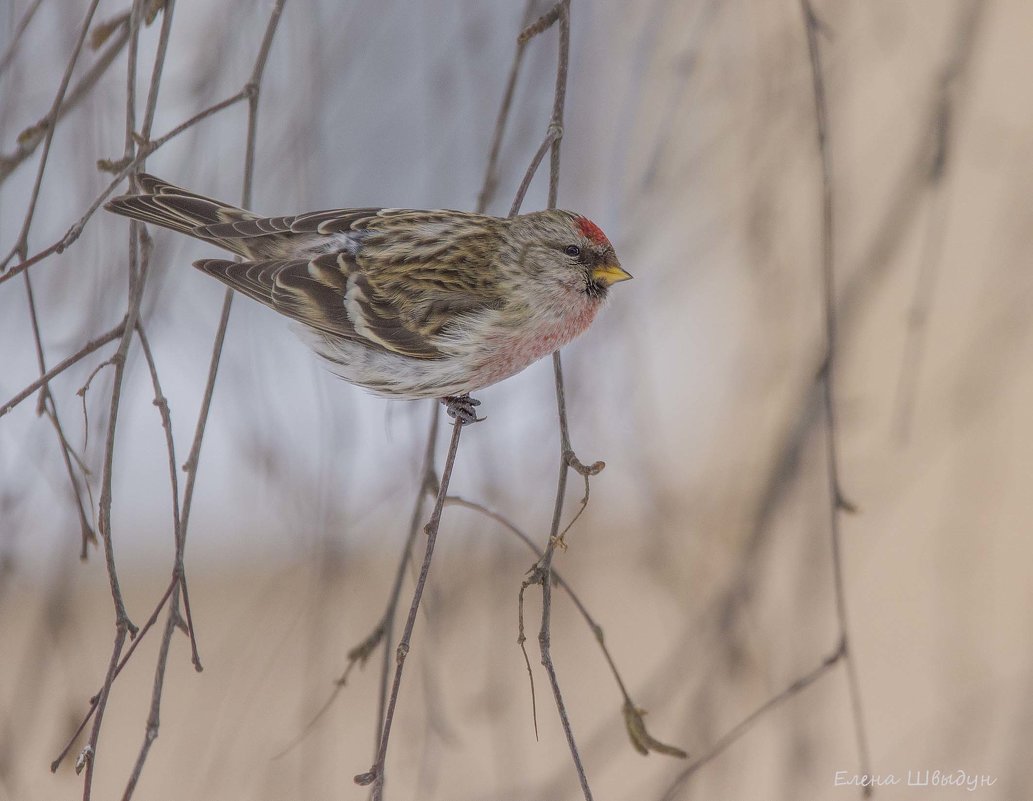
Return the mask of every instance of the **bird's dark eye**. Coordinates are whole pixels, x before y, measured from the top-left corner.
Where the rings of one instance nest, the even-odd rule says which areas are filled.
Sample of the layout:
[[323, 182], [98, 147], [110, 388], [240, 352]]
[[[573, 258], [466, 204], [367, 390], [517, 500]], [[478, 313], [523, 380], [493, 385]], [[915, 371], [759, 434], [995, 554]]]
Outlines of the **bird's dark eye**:
[[576, 258], [581, 255], [581, 249], [576, 245], [570, 245], [565, 248], [565, 252], [568, 256]]

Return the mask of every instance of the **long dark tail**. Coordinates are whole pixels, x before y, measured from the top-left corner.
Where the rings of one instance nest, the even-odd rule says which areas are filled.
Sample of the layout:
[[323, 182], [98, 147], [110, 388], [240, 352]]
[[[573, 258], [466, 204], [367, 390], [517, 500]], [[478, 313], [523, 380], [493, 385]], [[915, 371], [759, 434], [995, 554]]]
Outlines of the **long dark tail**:
[[151, 175], [142, 173], [138, 176], [141, 194], [128, 194], [113, 199], [104, 205], [108, 211], [148, 223], [152, 223], [202, 240], [243, 256], [250, 256], [243, 240], [231, 238], [227, 239], [207, 236], [199, 231], [202, 227], [215, 224], [257, 219], [257, 215], [231, 205], [187, 191]]

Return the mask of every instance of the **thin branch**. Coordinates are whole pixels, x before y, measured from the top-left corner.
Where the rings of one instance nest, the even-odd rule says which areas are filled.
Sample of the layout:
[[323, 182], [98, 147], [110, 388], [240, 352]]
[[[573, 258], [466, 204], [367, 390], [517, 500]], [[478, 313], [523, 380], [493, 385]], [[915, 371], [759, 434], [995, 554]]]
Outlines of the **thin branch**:
[[[158, 408], [166, 441], [173, 511], [173, 527], [175, 542], [175, 565], [171, 585], [171, 593], [166, 595], [169, 601], [166, 623], [159, 649], [155, 672], [150, 709], [145, 727], [144, 739], [123, 795], [123, 801], [129, 801], [137, 785], [152, 744], [158, 737], [160, 721], [160, 710], [164, 679], [172, 637], [176, 629], [182, 622], [178, 612], [180, 592], [186, 593], [186, 580], [183, 565], [183, 542], [179, 504], [177, 467], [169, 406], [162, 390], [157, 367], [142, 323], [137, 321], [136, 332], [150, 373], [154, 395], [154, 405]], [[194, 664], [199, 668], [200, 664], [192, 623], [188, 627]], [[152, 96], [156, 86], [152, 82]]]
[[0, 77], [4, 73], [13, 59], [21, 42], [22, 37], [24, 33], [41, 4], [42, 0], [32, 0], [29, 6], [22, 15], [14, 29], [9, 43], [0, 59]]
[[[604, 629], [591, 614], [578, 595], [564, 578], [553, 569], [552, 576], [553, 580], [569, 597], [593, 634], [596, 641], [614, 678], [625, 704], [634, 704], [613, 658], [605, 643]], [[483, 505], [451, 494], [446, 499], [446, 506], [453, 505], [479, 513], [498, 523], [519, 539], [539, 558], [544, 557], [544, 551], [535, 544], [532, 538], [505, 517]]]
[[[503, 137], [507, 127], [518, 75], [523, 58], [527, 41], [518, 37], [515, 55], [510, 70], [496, 122], [483, 185], [478, 197], [476, 211], [484, 214], [493, 198], [498, 185], [498, 165]], [[535, 0], [528, 0], [523, 16], [525, 29]]]
[[43, 140], [43, 147], [35, 180], [20, 233], [13, 248], [0, 264], [1, 273], [13, 257], [17, 256], [24, 262], [27, 252], [29, 231], [34, 217], [43, 178], [46, 169], [59, 111], [64, 100], [72, 74], [88, 34], [90, 24], [100, 0], [91, 0], [84, 20], [80, 27], [79, 34], [66, 67], [50, 110], [46, 118], [46, 130]]
[[[127, 358], [140, 312], [144, 283], [142, 266], [148, 258], [149, 250], [142, 235], [142, 226], [134, 221], [129, 225], [129, 250], [126, 324], [116, 353], [112, 358], [114, 372], [104, 448], [101, 490], [98, 508], [98, 522], [115, 613], [116, 638], [109, 669], [100, 695], [87, 748], [90, 758], [83, 788], [83, 801], [90, 800], [102, 719], [126, 634], [135, 637], [139, 630], [129, 618], [122, 595], [116, 567], [111, 519], [115, 443]], [[130, 21], [130, 36], [127, 78], [125, 150], [128, 158], [134, 146], [133, 133], [135, 126], [135, 74], [142, 0], [134, 0]]]
[[[551, 654], [551, 627], [552, 563], [555, 547], [560, 543], [559, 534], [566, 489], [567, 472], [573, 464], [570, 457], [572, 453], [567, 422], [560, 354], [557, 350], [553, 355], [553, 362], [560, 429], [560, 464], [553, 518], [549, 540], [542, 557], [532, 570], [529, 581], [542, 584], [542, 614], [538, 638], [541, 661], [548, 675], [556, 706], [584, 798], [591, 801], [592, 795], [567, 712]], [[531, 177], [543, 157], [546, 146], [551, 150], [548, 208], [557, 208], [561, 143], [569, 61], [570, 29], [570, 0], [561, 0], [521, 33], [518, 42], [525, 43], [558, 22], [559, 34], [556, 81], [553, 108], [546, 138], [521, 186], [521, 192], [526, 192]], [[514, 215], [519, 209], [523, 195], [519, 193], [511, 210]]]
[[4, 272], [0, 264], [0, 285], [52, 255], [62, 253], [81, 236], [86, 224], [93, 215], [129, 174], [143, 162], [147, 157], [175, 138], [204, 120], [248, 98], [251, 91], [247, 86], [243, 90], [203, 110], [174, 128], [158, 139], [140, 144], [137, 154], [132, 160], [125, 164], [115, 163], [108, 165], [117, 171], [116, 176], [102, 193], [95, 198], [86, 211], [65, 233], [59, 240]]
[[0, 417], [4, 416], [33, 394], [66, 370], [73, 366], [86, 357], [105, 345], [121, 337], [124, 330], [124, 321], [112, 329], [87, 343], [78, 351], [53, 367], [14, 396], [2, 406], [0, 406]]
[[[550, 123], [546, 136], [533, 157], [531, 162], [525, 173], [510, 209], [509, 216], [512, 217], [518, 214], [525, 196], [535, 175], [546, 155], [559, 141], [562, 137], [562, 128], [557, 125]], [[554, 208], [556, 204], [552, 203], [549, 208]]]
[[[173, 518], [176, 545], [176, 557], [173, 580], [147, 625], [152, 626], [165, 602], [169, 602], [168, 619], [160, 648], [145, 738], [123, 797], [128, 800], [134, 792], [152, 743], [157, 736], [161, 697], [172, 633], [181, 622], [178, 614], [180, 592], [183, 596], [195, 666], [200, 669], [190, 616], [183, 562], [186, 523], [195, 471], [191, 471], [181, 513], [179, 505], [175, 455], [172, 442], [171, 419], [143, 327], [139, 322], [139, 311], [147, 270], [149, 243], [140, 224], [130, 223], [129, 306], [119, 348], [113, 359], [115, 373], [105, 450], [100, 509], [101, 530], [104, 537], [105, 555], [116, 612], [116, 648], [104, 684], [87, 717], [95, 716], [89, 742], [80, 759], [88, 768], [84, 789], [84, 801], [90, 797], [97, 745], [104, 708], [113, 681], [132, 653], [133, 647], [121, 661], [119, 657], [126, 632], [136, 634], [122, 603], [115, 569], [110, 528], [111, 483], [114, 442], [118, 408], [129, 344], [134, 330], [140, 339], [150, 371], [167, 444], [174, 511]], [[249, 83], [239, 96], [249, 98], [248, 141], [243, 194], [247, 201], [251, 191], [257, 118], [257, 98], [262, 75], [283, 5], [281, 0], [273, 10]], [[145, 140], [135, 158], [135, 91], [136, 47], [143, 2], [136, 0], [130, 19], [130, 53], [127, 83], [126, 153], [118, 166], [122, 175], [134, 169], [155, 148]], [[229, 311], [227, 302], [223, 314], [190, 461], [196, 465]], [[166, 17], [153, 71], [144, 124], [145, 134], [151, 125], [170, 26]], [[215, 110], [213, 106], [197, 117], [198, 121]], [[172, 134], [186, 129], [184, 124]]]
[[[186, 538], [200, 453], [213, 394], [231, 309], [233, 292], [228, 289], [225, 295], [211, 355], [208, 375], [195, 429], [193, 442], [183, 469], [188, 473], [182, 507], [182, 538]], [[219, 105], [225, 107], [244, 98], [249, 100], [247, 143], [242, 192], [242, 203], [249, 205], [252, 188], [254, 151], [256, 136], [259, 87], [271, 47], [272, 40], [282, 13], [285, 0], [277, 0], [266, 27], [266, 31], [249, 81], [241, 92]]]
[[[113, 680], [117, 678], [156, 621], [176, 587], [178, 581], [174, 578], [168, 585], [148, 619], [140, 628], [139, 632], [119, 661], [114, 673]], [[51, 772], [56, 772], [82, 732], [95, 714], [104, 689], [102, 685], [101, 690], [90, 699], [90, 707], [79, 725], [67, 741], [65, 745], [50, 765]]]
[[685, 767], [675, 778], [662, 796], [662, 801], [673, 801], [677, 793], [694, 774], [722, 753], [752, 728], [754, 723], [775, 708], [804, 690], [846, 657], [845, 642], [841, 642], [840, 647], [817, 667], [795, 681], [784, 690], [771, 698], [751, 713], [720, 738], [706, 751]]
[[[843, 573], [841, 514], [854, 508], [845, 499], [840, 483], [834, 393], [835, 363], [837, 351], [837, 329], [834, 272], [833, 184], [831, 155], [828, 142], [827, 104], [818, 36], [822, 28], [808, 0], [801, 0], [812, 76], [815, 108], [817, 143], [821, 159], [822, 180], [822, 268], [824, 294], [826, 357], [824, 368], [819, 374], [826, 427], [826, 464], [830, 502], [829, 518], [836, 608], [841, 643], [840, 647], [847, 675], [861, 774], [870, 774], [870, 755], [856, 661], [849, 649], [849, 631], [845, 585]], [[863, 788], [865, 797], [871, 794], [871, 785]]]
[[[154, 405], [158, 408], [165, 437], [173, 505], [173, 525], [176, 549], [174, 570], [170, 593], [165, 596], [169, 601], [166, 624], [160, 646], [155, 672], [150, 709], [146, 723], [144, 739], [123, 795], [123, 801], [129, 801], [138, 782], [151, 747], [159, 734], [161, 700], [168, 657], [172, 638], [177, 627], [182, 622], [178, 612], [180, 592], [186, 588], [185, 574], [182, 567], [183, 545], [179, 507], [178, 478], [169, 406], [162, 390], [158, 372], [143, 325], [138, 321], [136, 330], [148, 367], [155, 396]], [[192, 625], [188, 625], [194, 663], [198, 667], [200, 663]]]
[[940, 262], [949, 213], [949, 169], [952, 159], [959, 106], [973, 59], [977, 39], [988, 4], [979, 0], [975, 0], [958, 16], [953, 49], [939, 80], [936, 107], [929, 133], [934, 148], [927, 175], [926, 188], [930, 200], [916, 281], [907, 315], [907, 334], [898, 374], [894, 431], [898, 442], [904, 443], [909, 439], [922, 365], [924, 361], [928, 319], [935, 298]]
[[429, 572], [445, 499], [458, 450], [461, 433], [465, 424], [458, 417], [453, 426], [453, 431], [437, 494], [436, 502], [429, 521], [424, 529], [427, 536], [426, 550], [407, 619], [396, 652], [396, 666], [378, 753], [370, 771], [355, 776], [354, 781], [361, 786], [373, 785], [372, 797], [374, 801], [382, 801], [387, 751], [405, 660], [409, 650], [412, 633]]
[[377, 725], [375, 730], [374, 755], [378, 750], [386, 716], [390, 670], [390, 649], [387, 645], [392, 642], [395, 617], [406, 569], [410, 562], [423, 513], [424, 500], [429, 493], [433, 493], [440, 485], [434, 466], [434, 454], [438, 436], [440, 418], [436, 401], [427, 404], [431, 412], [421, 472], [421, 480], [413, 505], [407, 538], [397, 568], [385, 612], [378, 627], [381, 633], [381, 640], [384, 645], [378, 691]]
[[60, 120], [86, 97], [104, 75], [129, 40], [128, 15], [117, 26], [116, 35], [107, 44], [103, 52], [71, 89], [67, 91], [55, 113], [54, 108], [38, 122], [22, 131], [18, 136], [15, 150], [7, 155], [0, 155], [0, 185], [17, 169], [17, 167], [35, 152], [40, 143], [45, 141], [48, 134], [53, 131]]
[[144, 740], [123, 794], [122, 801], [129, 801], [135, 790], [151, 747], [158, 736], [160, 723], [160, 709], [165, 673], [172, 637], [179, 622], [178, 608], [179, 592], [182, 584], [174, 581], [165, 628], [161, 642], [155, 672], [150, 708], [146, 724]]
[[95, 764], [95, 756], [104, 714], [118, 662], [127, 634], [127, 628], [123, 626], [117, 626], [109, 666], [102, 689], [94, 706], [95, 713], [91, 733], [87, 744], [81, 752], [76, 762], [76, 774], [80, 773], [85, 766], [86, 774], [84, 780], [84, 801], [89, 801]]

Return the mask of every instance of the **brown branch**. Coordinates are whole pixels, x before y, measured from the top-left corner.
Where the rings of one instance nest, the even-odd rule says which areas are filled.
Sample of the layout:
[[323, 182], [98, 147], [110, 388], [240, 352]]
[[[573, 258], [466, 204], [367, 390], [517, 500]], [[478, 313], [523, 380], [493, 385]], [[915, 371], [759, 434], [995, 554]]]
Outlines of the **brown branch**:
[[4, 272], [0, 264], [0, 285], [52, 255], [62, 253], [81, 236], [86, 224], [93, 215], [129, 174], [142, 163], [150, 155], [175, 138], [204, 120], [248, 98], [252, 90], [249, 85], [235, 94], [204, 109], [174, 128], [158, 139], [141, 143], [136, 156], [126, 164], [110, 165], [118, 167], [116, 176], [102, 193], [95, 198], [86, 211], [65, 233], [61, 238], [44, 249]]
[[841, 642], [840, 647], [823, 661], [820, 665], [796, 680], [784, 690], [768, 700], [736, 725], [720, 738], [708, 749], [679, 772], [662, 797], [662, 801], [673, 801], [677, 793], [694, 774], [722, 753], [752, 728], [753, 724], [770, 711], [801, 692], [836, 665], [839, 661], [846, 658], [845, 642]]
[[[592, 796], [565, 705], [551, 653], [552, 560], [556, 545], [561, 543], [559, 534], [566, 489], [567, 472], [573, 464], [570, 457], [573, 452], [569, 439], [560, 355], [558, 351], [553, 354], [553, 362], [560, 429], [560, 469], [549, 541], [541, 558], [532, 570], [528, 582], [541, 584], [542, 590], [542, 614], [538, 638], [541, 661], [548, 676], [558, 714], [584, 798], [591, 801]], [[559, 22], [557, 69], [553, 109], [546, 136], [522, 182], [510, 214], [517, 213], [531, 180], [547, 149], [551, 153], [548, 208], [553, 209], [557, 206], [560, 157], [567, 78], [569, 66], [570, 20], [570, 0], [561, 0], [518, 36], [518, 45], [522, 45]]]
[[[47, 123], [45, 132], [42, 136], [43, 148], [37, 173], [27, 209], [17, 241], [9, 254], [0, 265], [0, 271], [15, 255], [24, 263], [28, 248], [28, 236], [35, 214], [43, 177], [47, 164], [59, 110], [64, 100], [74, 67], [77, 62], [97, 6], [97, 0], [94, 0], [79, 30], [78, 38], [68, 62], [50, 111], [45, 119]], [[39, 414], [46, 413], [54, 428], [62, 451], [62, 458], [75, 502], [81, 529], [81, 557], [85, 558], [89, 542], [97, 540], [83, 507], [82, 495], [72, 462], [73, 458], [78, 461], [78, 456], [72, 453], [55, 405], [51, 402], [48, 385], [44, 382], [41, 386], [39, 402], [37, 408]], [[27, 273], [24, 278], [25, 290], [38, 366], [41, 375], [46, 375], [47, 371], [41, 332], [31, 281]]]
[[[818, 39], [821, 27], [809, 0], [801, 0], [813, 83], [817, 141], [821, 162], [822, 190], [822, 256], [821, 263], [823, 279], [826, 350], [825, 364], [819, 375], [825, 423], [826, 466], [830, 501], [829, 519], [836, 612], [839, 626], [840, 648], [846, 670], [853, 716], [860, 773], [870, 774], [870, 756], [856, 661], [849, 649], [849, 631], [845, 585], [843, 573], [841, 514], [854, 508], [845, 498], [840, 484], [834, 394], [835, 369], [837, 350], [837, 328], [834, 265], [833, 169], [828, 141], [827, 106], [820, 47]], [[866, 796], [871, 795], [871, 786], [865, 786], [862, 793]]]
[[[129, 225], [128, 302], [125, 328], [116, 353], [112, 358], [114, 372], [104, 448], [100, 498], [98, 508], [98, 522], [115, 613], [116, 637], [109, 668], [96, 710], [87, 748], [90, 757], [83, 788], [83, 801], [90, 799], [102, 720], [126, 634], [135, 639], [138, 629], [129, 618], [121, 591], [115, 561], [113, 532], [111, 526], [112, 490], [116, 436], [127, 357], [139, 316], [143, 293], [145, 266], [149, 253], [142, 226], [134, 221]], [[125, 150], [128, 158], [134, 146], [133, 135], [135, 124], [135, 76], [141, 0], [135, 0], [130, 19], [130, 40], [127, 79]]]
[[385, 777], [385, 765], [389, 741], [405, 660], [409, 650], [411, 637], [432, 559], [445, 499], [458, 450], [461, 432], [465, 424], [458, 418], [454, 422], [452, 437], [441, 477], [434, 508], [429, 521], [425, 527], [427, 542], [424, 558], [414, 592], [409, 612], [396, 653], [396, 666], [377, 757], [369, 771], [354, 777], [356, 783], [363, 786], [372, 785], [372, 801], [381, 801]]
[[[615, 680], [623, 699], [622, 707], [625, 711], [625, 718], [631, 720], [639, 737], [637, 741], [633, 735], [633, 744], [638, 747], [639, 742], [648, 742], [650, 746], [644, 753], [653, 750], [684, 758], [686, 754], [680, 749], [665, 745], [646, 734], [642, 718], [643, 712], [634, 702], [629, 693], [605, 641], [603, 628], [590, 613], [575, 591], [557, 571], [553, 570], [552, 579], [570, 598], [591, 631]], [[544, 555], [544, 551], [538, 547], [530, 537], [504, 516], [479, 503], [467, 500], [458, 496], [451, 495], [446, 498], [446, 505], [453, 505], [479, 513], [498, 523], [523, 542], [540, 560]], [[524, 640], [523, 609], [522, 597], [527, 587], [533, 582], [529, 580], [522, 583], [520, 591], [519, 616], [519, 642], [527, 662], [527, 655], [523, 645]], [[537, 717], [532, 697], [532, 709], [535, 721], [535, 730], [537, 735]], [[629, 735], [633, 727], [629, 724]], [[530, 674], [530, 665], [528, 661], [528, 670]], [[532, 679], [532, 696], [534, 692]]]
[[42, 0], [32, 0], [29, 6], [22, 15], [12, 33], [11, 38], [2, 56], [0, 56], [0, 77], [4, 73], [13, 59], [21, 42], [21, 38], [41, 4]]
[[[176, 627], [180, 625], [179, 598], [182, 593], [195, 666], [200, 669], [190, 616], [183, 562], [186, 523], [195, 471], [191, 471], [181, 513], [179, 505], [176, 465], [168, 406], [161, 389], [157, 371], [139, 315], [149, 256], [149, 241], [138, 223], [130, 223], [129, 306], [119, 348], [112, 360], [115, 371], [105, 450], [100, 509], [101, 530], [104, 537], [105, 554], [116, 613], [116, 647], [104, 684], [87, 717], [95, 716], [89, 742], [79, 761], [87, 766], [83, 801], [90, 797], [97, 746], [104, 709], [114, 679], [132, 654], [133, 647], [121, 661], [119, 657], [126, 633], [135, 634], [121, 598], [115, 569], [110, 525], [111, 479], [117, 415], [127, 353], [134, 330], [139, 338], [147, 361], [166, 438], [172, 492], [176, 558], [172, 581], [148, 622], [147, 629], [153, 624], [165, 603], [170, 601], [167, 623], [160, 648], [144, 741], [122, 797], [127, 800], [132, 796], [158, 730], [161, 698], [171, 638]], [[136, 0], [130, 19], [130, 52], [127, 85], [127, 110], [125, 154], [119, 166], [123, 174], [134, 169], [154, 149], [145, 139], [134, 158], [138, 138], [135, 133], [135, 94], [136, 46], [143, 3]], [[251, 191], [257, 119], [257, 99], [263, 71], [283, 4], [282, 0], [274, 8], [249, 82], [239, 96], [249, 98], [248, 141], [243, 193], [246, 201]], [[229, 310], [227, 302], [223, 314], [190, 461], [196, 464]], [[166, 16], [153, 72], [144, 125], [145, 133], [151, 126], [170, 26]], [[214, 111], [212, 107], [197, 117], [196, 122]], [[189, 127], [184, 125], [173, 131], [173, 135]], [[53, 764], [58, 765], [64, 753]]]
[[[44, 384], [41, 389], [36, 414], [46, 414], [55, 431], [62, 454], [62, 458], [75, 503], [77, 508], [81, 531], [81, 558], [86, 559], [88, 544], [97, 540], [95, 535], [85, 513], [79, 481], [72, 463], [73, 459], [85, 473], [81, 460], [70, 445], [57, 412], [57, 408], [51, 397], [48, 385]], [[23, 275], [32, 333], [38, 368], [41, 374], [45, 375], [47, 371], [40, 324], [31, 280], [27, 273]]]
[[[384, 728], [386, 716], [390, 670], [390, 649], [388, 645], [393, 639], [394, 622], [406, 569], [412, 558], [412, 552], [420, 527], [425, 497], [439, 490], [440, 482], [434, 469], [434, 453], [438, 436], [440, 418], [436, 401], [427, 404], [431, 411], [421, 473], [421, 480], [413, 505], [407, 537], [397, 569], [385, 612], [378, 626], [381, 641], [384, 645], [378, 691], [377, 725], [375, 730], [374, 753], [376, 754]], [[352, 659], [349, 668], [356, 661]]]
[[[128, 648], [115, 669], [113, 678], [117, 678], [143, 640], [148, 631], [153, 627], [160, 613], [171, 596], [178, 582], [174, 578], [168, 585], [148, 619], [140, 628], [139, 632]], [[98, 705], [104, 688], [102, 686], [101, 690], [90, 699], [90, 707], [85, 716], [50, 766], [51, 772], [56, 772], [82, 732], [97, 710]]]
[[102, 689], [93, 708], [95, 712], [91, 733], [87, 744], [82, 750], [77, 759], [75, 769], [77, 774], [81, 773], [84, 767], [86, 771], [84, 782], [84, 801], [89, 801], [92, 785], [92, 780], [95, 767], [95, 756], [104, 714], [118, 662], [119, 656], [124, 645], [127, 632], [126, 626], [117, 626], [114, 643], [107, 673]]
[[[171, 592], [167, 591], [150, 622], [154, 621], [165, 600], [169, 601], [166, 623], [161, 642], [155, 672], [150, 709], [146, 723], [144, 739], [123, 795], [123, 801], [129, 801], [134, 791], [153, 743], [158, 737], [160, 721], [160, 707], [168, 656], [173, 635], [182, 622], [179, 613], [179, 603], [181, 591], [186, 598], [186, 579], [183, 564], [183, 542], [179, 504], [177, 468], [169, 407], [161, 387], [158, 370], [142, 323], [137, 322], [136, 331], [149, 371], [155, 396], [154, 405], [158, 408], [166, 441], [173, 511], [173, 526], [175, 542], [175, 565], [170, 586]], [[200, 670], [200, 662], [192, 623], [188, 618], [187, 629], [190, 640], [194, 665]]]
[[[525, 51], [526, 41], [518, 38], [515, 55], [511, 66], [496, 122], [484, 180], [478, 199], [476, 211], [484, 214], [494, 196], [498, 184], [498, 165], [504, 133], [507, 127], [518, 75]], [[525, 29], [527, 25], [535, 0], [528, 0], [523, 16]]]
[[[518, 214], [525, 196], [535, 175], [546, 155], [559, 141], [562, 137], [562, 128], [558, 125], [550, 123], [546, 136], [533, 157], [531, 162], [525, 173], [510, 209], [509, 216], [512, 217]], [[550, 208], [555, 208], [555, 202], [550, 203]]]
[[[413, 506], [408, 534], [397, 566], [393, 583], [384, 612], [370, 634], [348, 652], [346, 668], [334, 683], [334, 687], [326, 699], [294, 739], [271, 759], [278, 759], [287, 754], [301, 742], [331, 707], [333, 703], [346, 685], [348, 677], [355, 666], [363, 667], [376, 650], [393, 639], [393, 629], [395, 616], [407, 567], [410, 563], [413, 545], [420, 528], [425, 497], [436, 493], [439, 483], [434, 467], [434, 456], [439, 424], [438, 403], [426, 404], [431, 411], [427, 439], [421, 471], [421, 480]], [[378, 693], [378, 706], [373, 753], [376, 759], [385, 720], [390, 679], [390, 649], [384, 646]]]
[[969, 3], [957, 20], [953, 48], [938, 81], [937, 100], [928, 135], [932, 143], [933, 155], [929, 165], [925, 186], [930, 206], [923, 235], [918, 273], [907, 315], [907, 337], [905, 341], [898, 374], [895, 407], [894, 433], [899, 443], [906, 443], [909, 437], [926, 345], [927, 323], [935, 297], [944, 238], [948, 228], [949, 172], [960, 106], [971, 68], [977, 39], [987, 7], [986, 3], [977, 0]]
[[1, 273], [13, 257], [17, 256], [24, 262], [28, 245], [28, 234], [34, 217], [43, 178], [45, 172], [56, 127], [55, 121], [65, 97], [72, 74], [88, 34], [90, 24], [100, 0], [91, 0], [70, 57], [67, 64], [49, 113], [46, 118], [46, 129], [43, 139], [43, 147], [37, 172], [20, 233], [13, 248], [0, 264]]
[[35, 124], [24, 129], [18, 136], [15, 150], [7, 155], [0, 155], [0, 185], [4, 182], [37, 148], [55, 128], [62, 118], [85, 98], [103, 76], [129, 40], [128, 15], [117, 24], [117, 35], [110, 40], [98, 59], [66, 94], [56, 111], [52, 108], [50, 112]]
[[0, 417], [4, 416], [29, 397], [63, 372], [76, 364], [84, 358], [110, 342], [120, 338], [124, 330], [124, 321], [110, 330], [89, 342], [78, 351], [53, 367], [14, 396], [2, 406], [0, 406]]
[[[208, 376], [191, 448], [183, 468], [188, 473], [182, 507], [182, 537], [186, 537], [201, 447], [213, 394], [232, 304], [232, 290], [227, 289], [211, 353]], [[241, 92], [216, 105], [225, 108], [245, 98], [249, 100], [248, 129], [242, 196], [243, 205], [249, 205], [252, 188], [254, 150], [256, 134], [259, 88], [273, 38], [286, 0], [277, 0], [270, 17], [250, 79]], [[217, 108], [213, 106], [208, 111]]]

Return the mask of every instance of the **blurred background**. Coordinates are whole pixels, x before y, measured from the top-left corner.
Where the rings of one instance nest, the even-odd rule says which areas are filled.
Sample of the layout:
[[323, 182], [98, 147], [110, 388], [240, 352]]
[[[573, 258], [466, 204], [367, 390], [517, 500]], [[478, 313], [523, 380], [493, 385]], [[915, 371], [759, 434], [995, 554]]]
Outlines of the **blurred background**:
[[[798, 3], [749, 0], [572, 1], [571, 58], [559, 188], [560, 204], [597, 220], [632, 274], [588, 335], [563, 351], [571, 436], [581, 460], [607, 462], [555, 565], [602, 627], [623, 680], [656, 737], [702, 757], [754, 709], [821, 665], [839, 643], [829, 528], [830, 503], [819, 378], [825, 353], [821, 259], [821, 174], [804, 18]], [[903, 778], [933, 771], [994, 779], [980, 788], [881, 786], [880, 799], [1026, 798], [1033, 783], [1033, 633], [1029, 621], [1033, 458], [1033, 270], [1031, 5], [1020, 0], [815, 0], [828, 101], [839, 331], [835, 384], [842, 489], [858, 512], [841, 517], [848, 629], [875, 774]], [[372, 763], [380, 654], [359, 670], [310, 729], [355, 648], [383, 615], [418, 488], [430, 404], [379, 401], [331, 377], [270, 309], [235, 300], [201, 456], [185, 560], [203, 673], [193, 671], [187, 637], [173, 637], [156, 739], [133, 797], [138, 799], [362, 799], [351, 778]], [[529, 17], [522, 2], [287, 2], [261, 84], [252, 208], [268, 214], [368, 205], [469, 209], [476, 205], [517, 36]], [[113, 378], [111, 342], [50, 383], [55, 411], [74, 457], [68, 467], [54, 426], [31, 396], [0, 419], [0, 800], [77, 798], [83, 781], [72, 771], [81, 738], [55, 775], [48, 770], [104, 680], [115, 626], [102, 548], [79, 560], [82, 527], [70, 471], [88, 524], [95, 529]], [[409, 660], [388, 765], [388, 797], [449, 800], [581, 798], [534, 644], [541, 593], [528, 592], [540, 736], [535, 740], [526, 667], [517, 644], [517, 591], [534, 557], [504, 526], [470, 510], [448, 507]], [[671, 790], [686, 761], [632, 750], [621, 717], [622, 697], [576, 607], [556, 591], [552, 651], [595, 797], [611, 799], [857, 799], [858, 788], [836, 784], [861, 772], [844, 661], [752, 723], [746, 734]], [[77, 242], [0, 285], [0, 404], [40, 377], [26, 288], [30, 288], [48, 368], [118, 324], [127, 309], [128, 224], [101, 211], [89, 218]], [[464, 431], [452, 492], [491, 508], [544, 545], [552, 512], [558, 436], [549, 360], [479, 394], [488, 420]], [[147, 366], [135, 339], [129, 352], [116, 429], [111, 532], [129, 617], [142, 625], [166, 590], [175, 554], [166, 446]], [[44, 143], [30, 129], [49, 112], [90, 3], [11, 0], [0, 9], [0, 252], [14, 249], [25, 221]], [[115, 24], [106, 40], [84, 50], [70, 78], [72, 88], [100, 69], [57, 124], [27, 242], [30, 256], [58, 241], [112, 181], [96, 162], [124, 154], [127, 26]], [[212, 248], [157, 229], [141, 312], [169, 406], [178, 464], [190, 450], [222, 301], [223, 287], [189, 266]], [[156, 137], [245, 86], [272, 4], [177, 0], [152, 130]], [[148, 157], [146, 170], [202, 193], [239, 202], [245, 157], [246, 102], [207, 118]], [[163, 616], [115, 683], [103, 722], [94, 781], [96, 798], [121, 797], [145, 733]], [[549, 121], [555, 79], [556, 31], [527, 45], [489, 212], [504, 214]], [[139, 33], [138, 115], [142, 117], [163, 11]], [[129, 11], [125, 0], [101, 0], [91, 30]], [[547, 169], [533, 182], [524, 210], [545, 207]], [[576, 475], [568, 488], [567, 520], [584, 490]]]

